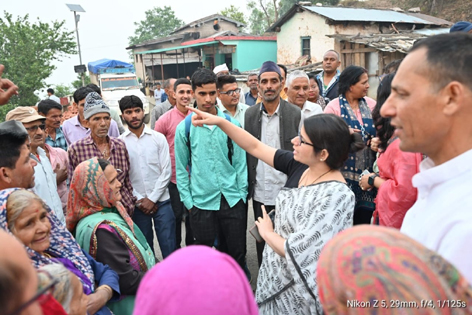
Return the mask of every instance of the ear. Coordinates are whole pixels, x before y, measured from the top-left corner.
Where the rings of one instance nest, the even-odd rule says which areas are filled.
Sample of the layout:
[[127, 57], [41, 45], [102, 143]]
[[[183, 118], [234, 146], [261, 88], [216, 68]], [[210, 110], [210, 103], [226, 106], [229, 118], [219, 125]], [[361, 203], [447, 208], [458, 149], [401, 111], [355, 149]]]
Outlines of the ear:
[[1, 167], [0, 170], [0, 182], [6, 183], [7, 185], [11, 184], [12, 180], [12, 178], [11, 169], [7, 167]]
[[89, 128], [90, 128], [89, 125], [89, 121], [86, 119], [84, 119], [83, 123], [84, 127]]
[[320, 153], [320, 159], [322, 159], [323, 161], [327, 161], [326, 160], [329, 156], [329, 152], [325, 149], [323, 149]]
[[284, 89], [283, 89], [286, 94], [288, 90], [288, 89], [287, 85], [286, 87], [285, 85]]
[[219, 90], [217, 90], [217, 95], [219, 99], [221, 95], [221, 94]]
[[38, 112], [39, 115], [45, 117], [46, 117], [46, 115], [40, 112]]
[[443, 100], [444, 107], [443, 108], [443, 113], [447, 116], [452, 116], [456, 114], [463, 109], [464, 105], [469, 105], [471, 94], [469, 89], [465, 87], [462, 83], [455, 81], [451, 82], [442, 89], [440, 96], [441, 100]]

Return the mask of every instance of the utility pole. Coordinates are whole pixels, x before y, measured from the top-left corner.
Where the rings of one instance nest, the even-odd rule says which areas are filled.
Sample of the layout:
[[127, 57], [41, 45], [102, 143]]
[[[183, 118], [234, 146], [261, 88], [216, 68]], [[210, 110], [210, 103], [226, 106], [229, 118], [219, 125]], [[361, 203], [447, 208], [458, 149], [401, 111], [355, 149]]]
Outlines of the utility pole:
[[70, 10], [74, 12], [75, 31], [76, 31], [78, 49], [80, 65], [79, 65], [81, 70], [80, 70], [82, 81], [82, 86], [85, 86], [85, 76], [84, 74], [86, 70], [82, 66], [82, 60], [81, 53], [79, 36], [78, 29], [78, 23], [80, 20], [80, 15], [76, 13], [79, 12], [85, 12], [85, 11], [80, 5], [74, 4], [66, 4], [66, 5]]

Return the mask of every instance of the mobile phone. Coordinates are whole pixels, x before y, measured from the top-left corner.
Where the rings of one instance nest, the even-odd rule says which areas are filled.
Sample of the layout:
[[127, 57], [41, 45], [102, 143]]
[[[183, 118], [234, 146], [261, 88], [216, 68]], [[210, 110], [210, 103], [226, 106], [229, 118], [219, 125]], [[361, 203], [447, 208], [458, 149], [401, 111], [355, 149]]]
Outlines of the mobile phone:
[[[258, 229], [257, 225], [254, 225], [249, 231], [251, 235], [255, 238], [258, 243], [262, 243], [264, 241], [259, 232]], [[268, 213], [268, 215], [274, 225], [275, 215], [275, 209]]]

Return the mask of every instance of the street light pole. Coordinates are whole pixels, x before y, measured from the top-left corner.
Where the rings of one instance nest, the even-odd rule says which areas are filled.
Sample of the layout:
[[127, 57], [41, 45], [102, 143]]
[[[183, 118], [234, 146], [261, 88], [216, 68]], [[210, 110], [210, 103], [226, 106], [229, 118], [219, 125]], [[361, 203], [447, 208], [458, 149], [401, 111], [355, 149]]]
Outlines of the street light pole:
[[82, 82], [82, 86], [86, 85], [85, 84], [85, 78], [84, 73], [86, 70], [85, 66], [82, 65], [82, 60], [81, 53], [79, 36], [78, 29], [78, 23], [80, 20], [80, 15], [76, 13], [79, 12], [85, 12], [85, 11], [80, 5], [74, 4], [66, 4], [66, 5], [70, 10], [74, 12], [75, 31], [76, 31], [78, 49], [79, 55], [80, 65], [74, 67], [76, 73], [81, 73]]
[[[75, 28], [76, 32], [78, 48], [80, 65], [82, 65], [81, 51], [80, 47], [80, 43], [78, 29], [78, 23], [80, 19], [80, 15], [77, 15], [75, 10], [74, 12]], [[84, 73], [81, 74], [82, 80], [82, 86], [85, 86], [85, 82]]]

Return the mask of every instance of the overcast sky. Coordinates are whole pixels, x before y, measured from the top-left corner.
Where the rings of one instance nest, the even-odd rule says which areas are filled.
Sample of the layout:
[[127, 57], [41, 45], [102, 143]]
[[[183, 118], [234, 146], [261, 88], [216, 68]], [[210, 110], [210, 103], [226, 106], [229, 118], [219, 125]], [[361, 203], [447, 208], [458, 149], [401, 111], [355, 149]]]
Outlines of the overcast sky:
[[[178, 0], [172, 3], [167, 1], [123, 0], [106, 1], [100, 0], [47, 0], [43, 1], [33, 0], [0, 0], [0, 16], [4, 17], [3, 10], [11, 13], [14, 17], [29, 14], [30, 22], [34, 22], [38, 18], [43, 22], [50, 22], [56, 20], [65, 20], [67, 30], [75, 31], [73, 14], [65, 4], [80, 4], [86, 12], [80, 13], [79, 34], [83, 65], [89, 62], [105, 58], [129, 61], [128, 55], [125, 49], [128, 45], [128, 37], [133, 35], [135, 27], [133, 23], [143, 20], [145, 16], [144, 12], [157, 6], [171, 6], [177, 17], [187, 23], [218, 12], [229, 6], [230, 2], [214, 0]], [[75, 80], [77, 76], [74, 72], [74, 65], [79, 65], [79, 58], [78, 54], [55, 63], [57, 68], [46, 82], [51, 85], [62, 84], [68, 84]], [[245, 12], [246, 0], [236, 0], [233, 4]]]

